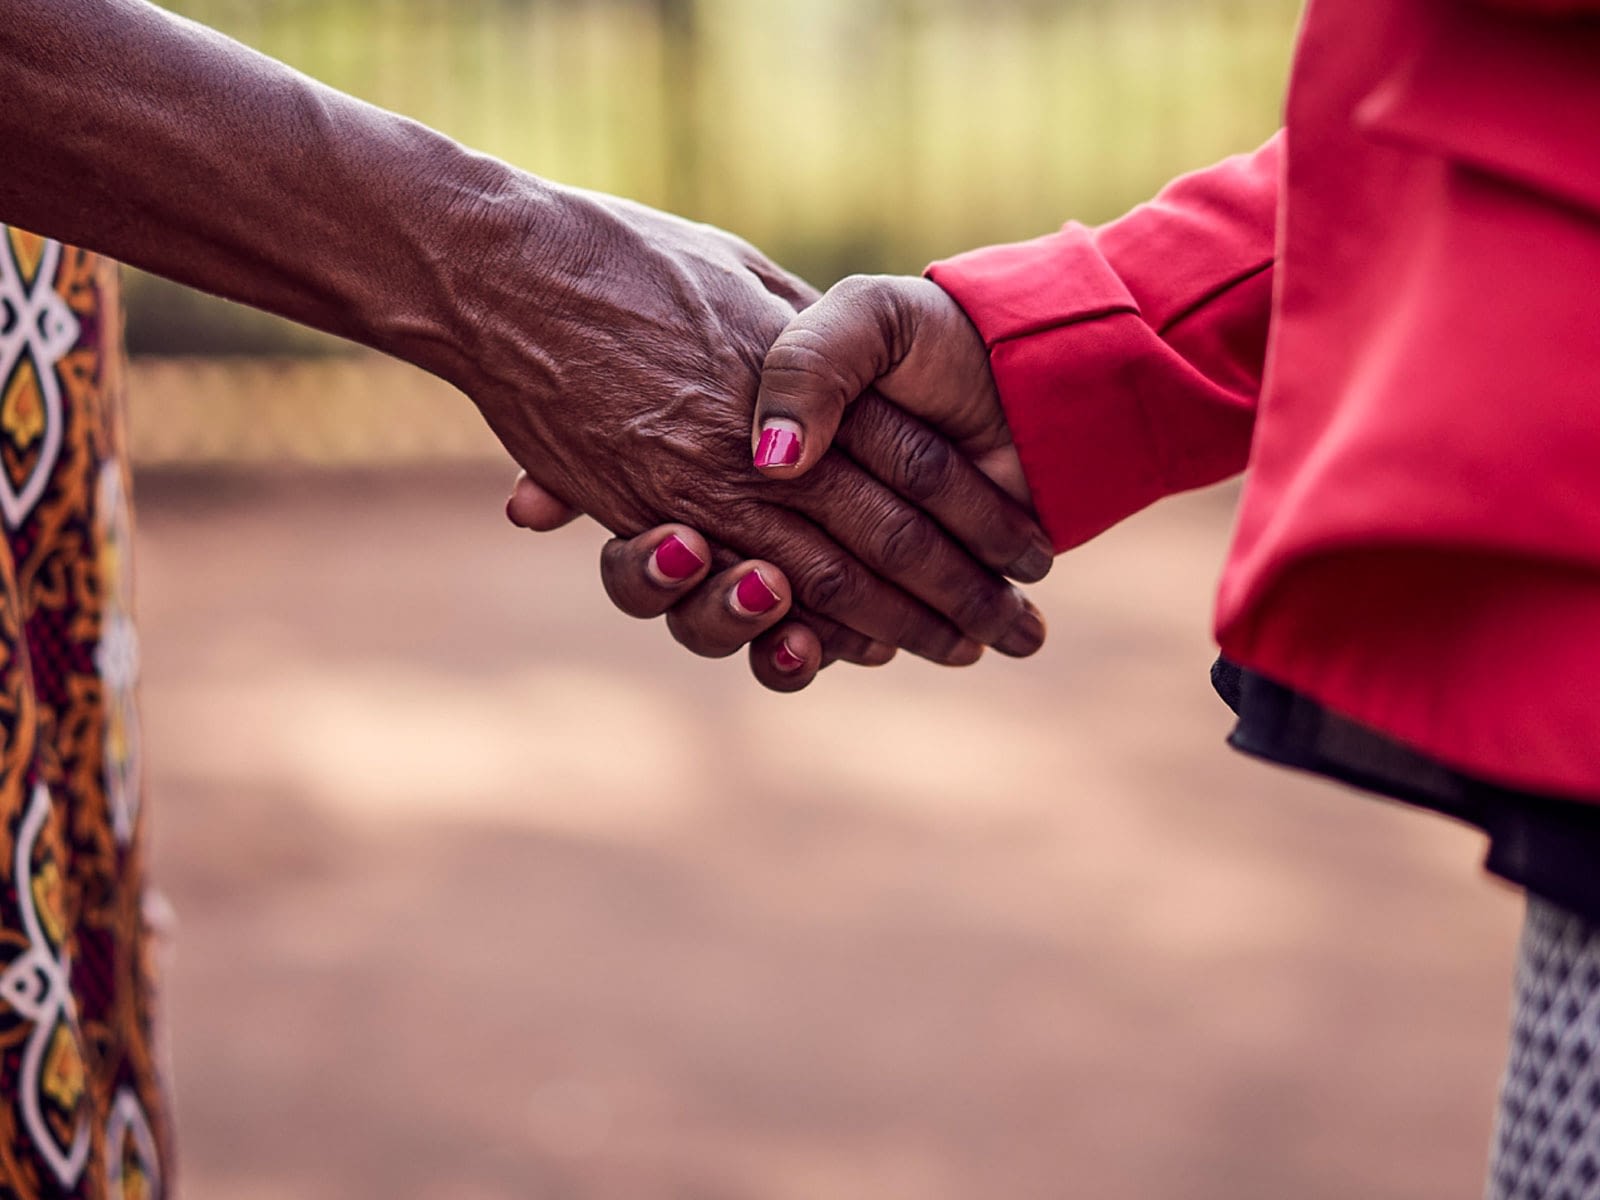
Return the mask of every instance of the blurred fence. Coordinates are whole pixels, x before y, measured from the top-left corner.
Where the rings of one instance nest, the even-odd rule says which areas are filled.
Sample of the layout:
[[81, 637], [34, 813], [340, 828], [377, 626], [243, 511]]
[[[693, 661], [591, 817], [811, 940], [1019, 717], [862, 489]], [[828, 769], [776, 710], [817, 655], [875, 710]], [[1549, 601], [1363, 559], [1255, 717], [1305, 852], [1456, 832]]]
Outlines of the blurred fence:
[[349, 355], [282, 356], [135, 357], [127, 373], [131, 399], [130, 454], [141, 468], [200, 464], [336, 466], [418, 463], [509, 461], [473, 406], [449, 385], [394, 360], [363, 352]]
[[[1068, 217], [1102, 221], [1148, 195], [1174, 174], [1257, 144], [1276, 127], [1298, 0], [170, 0], [168, 7], [210, 24], [333, 85], [416, 118], [538, 174], [641, 199], [729, 227], [820, 284], [857, 270], [918, 270], [927, 260], [968, 246], [1043, 233]], [[298, 353], [330, 347], [268, 320], [142, 277], [130, 284], [130, 345], [141, 354]]]

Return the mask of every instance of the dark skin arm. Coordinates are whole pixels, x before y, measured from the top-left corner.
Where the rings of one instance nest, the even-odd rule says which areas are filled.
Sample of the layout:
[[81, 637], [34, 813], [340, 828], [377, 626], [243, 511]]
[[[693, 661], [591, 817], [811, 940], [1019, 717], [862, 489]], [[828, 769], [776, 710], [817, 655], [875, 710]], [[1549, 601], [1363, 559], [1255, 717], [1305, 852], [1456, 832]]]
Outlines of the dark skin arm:
[[971, 661], [987, 643], [1029, 650], [1038, 644], [1025, 602], [998, 574], [1037, 575], [1042, 536], [1024, 510], [997, 497], [983, 514], [950, 521], [966, 545], [893, 487], [897, 462], [937, 452], [932, 431], [888, 417], [853, 451], [872, 473], [840, 454], [777, 486], [752, 470], [746, 424], [766, 348], [814, 292], [735, 237], [640, 206], [557, 186], [466, 150], [426, 128], [328, 89], [211, 31], [137, 0], [0, 0], [0, 137], [9, 165], [0, 175], [0, 219], [362, 343], [436, 373], [468, 394], [515, 460], [552, 494], [627, 537], [676, 518], [704, 532], [720, 567], [744, 557], [769, 559], [788, 577], [799, 604], [843, 657], [881, 658], [881, 642], [953, 664]]
[[[975, 508], [986, 486], [998, 486], [1031, 509], [1031, 494], [999, 399], [983, 340], [954, 300], [928, 279], [883, 276], [849, 278], [798, 315], [768, 351], [753, 423], [752, 444], [758, 444], [761, 428], [774, 420], [795, 431], [802, 451], [793, 465], [762, 468], [772, 478], [793, 478], [823, 459], [830, 445], [860, 437], [863, 404], [873, 409], [889, 396], [902, 415], [908, 411], [934, 426], [957, 446], [934, 490]], [[615, 604], [636, 616], [666, 615], [675, 638], [698, 654], [717, 655], [748, 641], [752, 672], [773, 690], [799, 691], [835, 656], [800, 624], [752, 620], [728, 599], [734, 576], [667, 579], [651, 557], [667, 533], [627, 540], [613, 539], [602, 558], [602, 578]], [[554, 529], [565, 515], [561, 503], [524, 477], [517, 484], [507, 511], [513, 522], [531, 529]], [[697, 536], [680, 528], [675, 535], [688, 540]]]

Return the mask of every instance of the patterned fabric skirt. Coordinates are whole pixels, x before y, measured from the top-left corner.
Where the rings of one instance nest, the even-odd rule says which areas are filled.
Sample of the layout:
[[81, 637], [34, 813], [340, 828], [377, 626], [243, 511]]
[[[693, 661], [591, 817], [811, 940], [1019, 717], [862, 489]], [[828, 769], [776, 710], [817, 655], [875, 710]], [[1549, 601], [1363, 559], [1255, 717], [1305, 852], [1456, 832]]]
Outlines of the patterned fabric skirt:
[[1538, 897], [1531, 898], [1519, 952], [1511, 1050], [1502, 1090], [1487, 1197], [1491, 1200], [1600, 1200], [1600, 924]]
[[153, 1039], [151, 938], [144, 908], [137, 715], [134, 698], [138, 650], [131, 615], [131, 521], [124, 447], [120, 305], [116, 266], [85, 252], [0, 225], [0, 573], [0, 1196], [15, 1200], [49, 1197], [150, 1199], [168, 1194], [166, 1122]]

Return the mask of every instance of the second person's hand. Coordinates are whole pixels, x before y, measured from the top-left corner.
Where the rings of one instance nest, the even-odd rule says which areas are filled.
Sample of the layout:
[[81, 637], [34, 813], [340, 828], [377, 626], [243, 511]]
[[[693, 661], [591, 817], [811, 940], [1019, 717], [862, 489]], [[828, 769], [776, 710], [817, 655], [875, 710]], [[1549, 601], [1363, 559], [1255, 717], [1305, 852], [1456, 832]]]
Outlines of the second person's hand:
[[[774, 481], [797, 480], [821, 462], [831, 445], [867, 464], [879, 479], [969, 544], [993, 544], [997, 522], [1013, 522], [1031, 509], [1030, 495], [990, 372], [986, 347], [958, 305], [937, 285], [925, 279], [884, 276], [848, 278], [792, 320], [766, 354], [751, 446], [756, 467]], [[678, 641], [701, 655], [722, 656], [749, 642], [751, 670], [767, 687], [790, 692], [808, 685], [820, 668], [838, 660], [877, 666], [891, 655], [891, 648], [808, 613], [779, 625], [779, 616], [753, 624], [730, 588], [733, 580], [757, 569], [751, 562], [730, 565], [708, 581], [706, 571], [668, 582], [653, 568], [652, 552], [670, 536], [666, 526], [630, 540], [614, 539], [603, 558], [602, 573], [608, 592], [622, 610], [648, 618], [667, 612], [669, 628]], [[530, 529], [552, 529], [573, 515], [560, 501], [524, 477], [507, 508], [513, 521]], [[1048, 546], [1038, 541], [1011, 572], [1019, 578], [1040, 579], [1052, 565]], [[1043, 619], [1030, 603], [1022, 625], [1043, 638]], [[1002, 652], [1029, 653], [1033, 647], [1020, 640]], [[761, 577], [782, 579], [775, 567], [763, 563]], [[943, 436], [927, 436], [924, 420]]]
[[[752, 452], [756, 467], [774, 480], [793, 480], [813, 471], [833, 444], [849, 453], [858, 439], [857, 406], [875, 392], [934, 427], [1000, 488], [1031, 512], [1030, 493], [993, 379], [984, 341], [956, 302], [931, 279], [895, 276], [856, 276], [845, 279], [791, 321], [766, 354], [752, 431]], [[949, 488], [951, 463], [939, 462], [903, 465], [899, 480], [884, 480], [918, 502], [958, 537], [981, 536], [972, 526], [989, 510], [971, 501], [964, 490]], [[1026, 577], [1043, 578], [1052, 560], [1047, 544], [1040, 544]]]

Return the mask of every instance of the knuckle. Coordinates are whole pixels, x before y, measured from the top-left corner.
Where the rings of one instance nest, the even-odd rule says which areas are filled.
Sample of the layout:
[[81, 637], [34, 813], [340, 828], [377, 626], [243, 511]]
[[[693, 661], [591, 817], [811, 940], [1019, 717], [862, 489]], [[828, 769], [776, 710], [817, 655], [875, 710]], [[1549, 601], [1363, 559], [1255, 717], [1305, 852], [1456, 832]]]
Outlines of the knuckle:
[[800, 375], [810, 375], [830, 370], [833, 366], [827, 339], [817, 331], [795, 325], [787, 329], [770, 347], [764, 361], [764, 368], [767, 372], [790, 373]]
[[837, 560], [827, 561], [812, 560], [790, 578], [806, 606], [837, 615], [858, 610], [866, 599], [863, 576], [847, 562]]
[[843, 278], [830, 289], [829, 296], [835, 297], [840, 304], [855, 307], [879, 303], [893, 288], [894, 277], [877, 274], [856, 273]]
[[926, 567], [936, 550], [940, 539], [930, 521], [914, 510], [900, 509], [889, 514], [878, 523], [873, 535], [871, 557], [880, 570], [892, 578], [905, 578]]
[[904, 289], [905, 281], [900, 277], [879, 275], [858, 275], [845, 278], [836, 288], [845, 304], [851, 308], [858, 321], [873, 328], [877, 334], [886, 354], [885, 369], [903, 358], [909, 346], [913, 324]]
[[821, 401], [839, 409], [857, 396], [864, 386], [852, 373], [843, 368], [837, 359], [834, 347], [822, 334], [809, 329], [790, 328], [769, 349], [763, 365], [763, 385], [771, 398], [792, 402]]
[[895, 486], [902, 495], [917, 503], [926, 503], [943, 493], [948, 487], [954, 465], [954, 451], [948, 442], [930, 430], [912, 427], [901, 431], [898, 436]]

